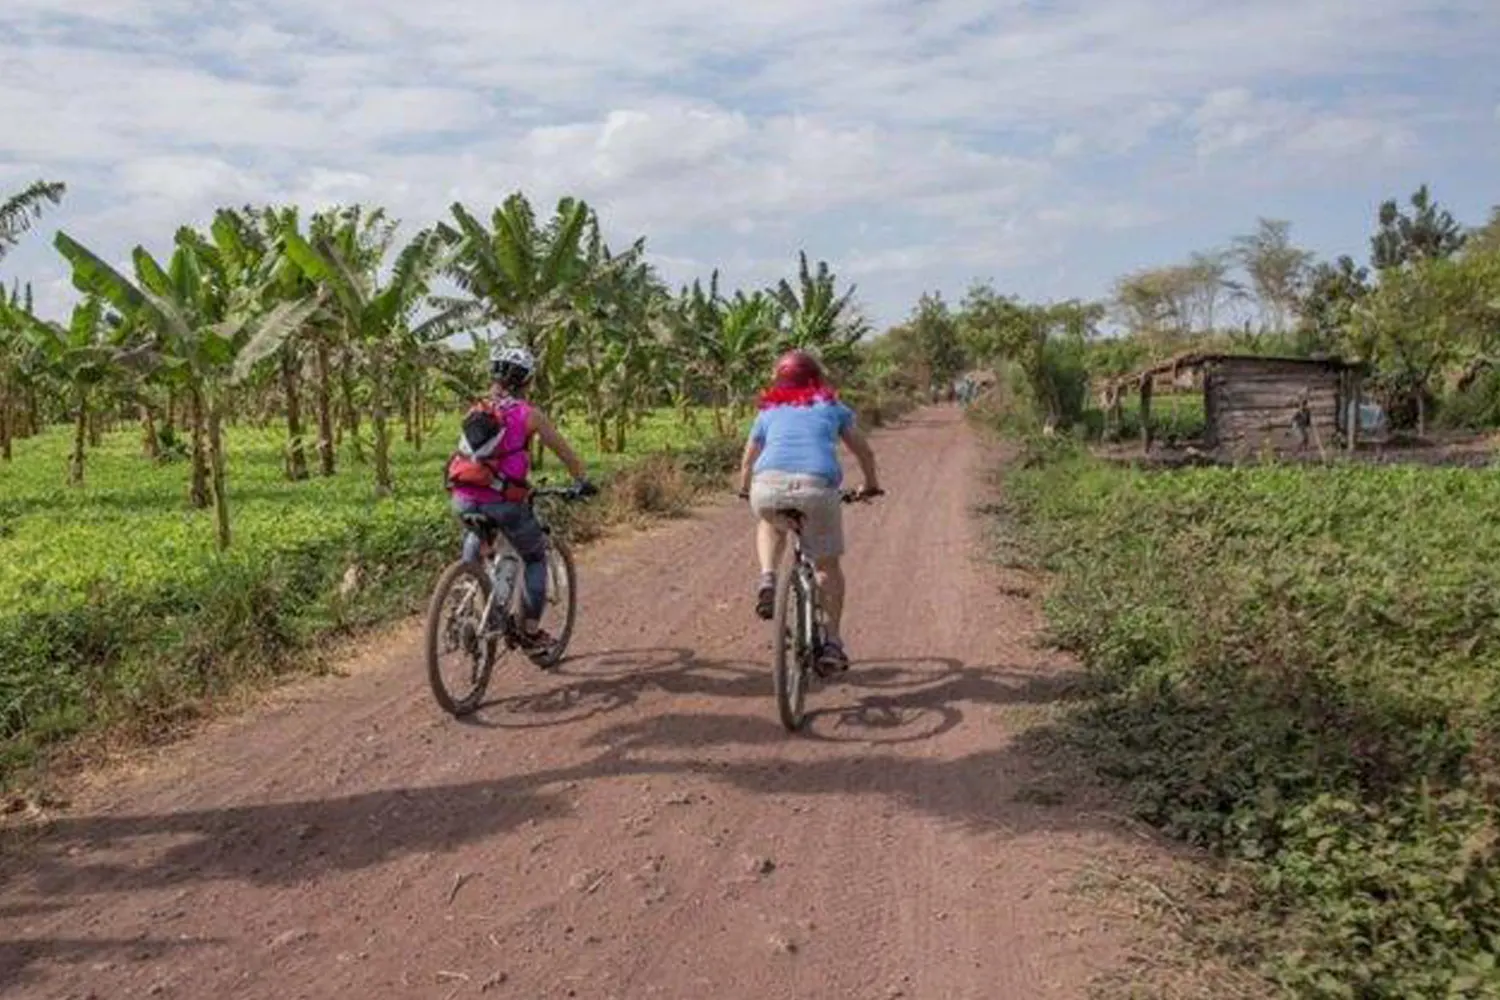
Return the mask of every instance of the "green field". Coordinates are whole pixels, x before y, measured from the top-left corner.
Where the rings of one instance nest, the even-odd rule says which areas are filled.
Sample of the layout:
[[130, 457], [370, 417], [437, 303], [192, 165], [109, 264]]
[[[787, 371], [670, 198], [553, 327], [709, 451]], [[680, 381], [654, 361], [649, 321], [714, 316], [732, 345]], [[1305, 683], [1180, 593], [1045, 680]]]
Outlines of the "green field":
[[1500, 982], [1500, 804], [1500, 476], [1493, 471], [1419, 468], [1263, 468], [1147, 473], [1102, 466], [1059, 447], [1049, 461], [1007, 474], [1013, 512], [1057, 581], [1047, 611], [1057, 642], [1079, 653], [1109, 693], [1078, 721], [1077, 734], [1105, 769], [1130, 783], [1138, 814], [1178, 836], [1250, 863], [1259, 889], [1259, 960], [1288, 994], [1301, 997], [1494, 997]]
[[[61, 427], [16, 443], [15, 461], [0, 466], [0, 769], [31, 757], [37, 746], [97, 725], [129, 723], [144, 735], [251, 673], [284, 666], [285, 656], [315, 638], [411, 608], [430, 582], [431, 570], [456, 552], [459, 534], [441, 487], [442, 467], [456, 432], [456, 418], [421, 454], [399, 441], [391, 446], [396, 495], [376, 503], [371, 468], [353, 462], [346, 446], [336, 476], [292, 483], [282, 477], [283, 429], [231, 428], [228, 437], [228, 478], [234, 542], [228, 553], [215, 552], [213, 511], [191, 509], [187, 502], [188, 462], [154, 464], [142, 457], [138, 430], [113, 433], [88, 454], [85, 486], [65, 486], [71, 434]], [[664, 410], [649, 414], [630, 436], [627, 455], [599, 455], [584, 427], [565, 428], [595, 474], [604, 478], [653, 452], [706, 444], [712, 421], [705, 417], [695, 431]], [[360, 586], [352, 593], [341, 586], [350, 567], [358, 567]], [[540, 477], [567, 478], [550, 457]]]

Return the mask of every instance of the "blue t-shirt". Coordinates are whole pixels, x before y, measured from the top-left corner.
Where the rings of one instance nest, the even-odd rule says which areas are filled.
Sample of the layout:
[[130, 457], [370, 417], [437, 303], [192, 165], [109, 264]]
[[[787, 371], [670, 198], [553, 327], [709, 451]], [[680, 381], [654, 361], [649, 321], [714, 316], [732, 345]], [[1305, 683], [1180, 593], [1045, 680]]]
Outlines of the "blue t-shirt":
[[763, 449], [754, 466], [755, 473], [770, 471], [821, 476], [837, 487], [842, 481], [842, 471], [836, 454], [840, 434], [854, 422], [852, 410], [841, 403], [818, 402], [810, 406], [784, 405], [761, 411], [752, 425], [749, 437]]

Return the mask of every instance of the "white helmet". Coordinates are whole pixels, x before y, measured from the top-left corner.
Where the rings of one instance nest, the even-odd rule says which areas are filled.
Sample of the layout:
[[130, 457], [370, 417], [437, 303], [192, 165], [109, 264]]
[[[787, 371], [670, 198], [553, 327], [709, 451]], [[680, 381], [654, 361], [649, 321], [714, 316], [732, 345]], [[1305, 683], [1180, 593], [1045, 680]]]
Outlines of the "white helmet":
[[516, 345], [499, 345], [492, 349], [490, 356], [490, 371], [492, 379], [514, 387], [522, 386], [530, 381], [535, 371], [536, 363], [534, 356], [524, 347]]

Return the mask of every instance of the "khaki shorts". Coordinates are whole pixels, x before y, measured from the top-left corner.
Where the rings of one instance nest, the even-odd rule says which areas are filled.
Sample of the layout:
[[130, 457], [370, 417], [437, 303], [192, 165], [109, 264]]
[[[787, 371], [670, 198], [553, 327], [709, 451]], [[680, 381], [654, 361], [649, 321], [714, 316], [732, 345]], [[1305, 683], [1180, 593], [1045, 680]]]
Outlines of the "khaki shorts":
[[817, 476], [769, 471], [755, 476], [750, 489], [750, 503], [752, 510], [760, 519], [784, 526], [784, 522], [775, 517], [775, 511], [783, 509], [795, 509], [803, 514], [802, 537], [804, 550], [811, 559], [818, 560], [839, 557], [844, 552], [841, 494], [828, 480]]

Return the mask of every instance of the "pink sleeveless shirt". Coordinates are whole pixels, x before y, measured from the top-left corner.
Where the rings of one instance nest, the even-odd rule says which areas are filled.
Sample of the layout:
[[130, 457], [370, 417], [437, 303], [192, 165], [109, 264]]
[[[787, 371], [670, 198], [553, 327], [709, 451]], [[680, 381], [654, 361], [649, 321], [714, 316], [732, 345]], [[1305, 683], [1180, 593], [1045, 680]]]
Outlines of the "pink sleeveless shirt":
[[[502, 424], [501, 442], [494, 452], [499, 458], [492, 458], [487, 464], [510, 483], [522, 483], [526, 481], [530, 470], [527, 424], [532, 409], [531, 404], [523, 400], [508, 397], [493, 401], [488, 405]], [[474, 503], [487, 504], [506, 502], [504, 496], [497, 490], [485, 487], [459, 485], [454, 487], [452, 493], [454, 497]]]

